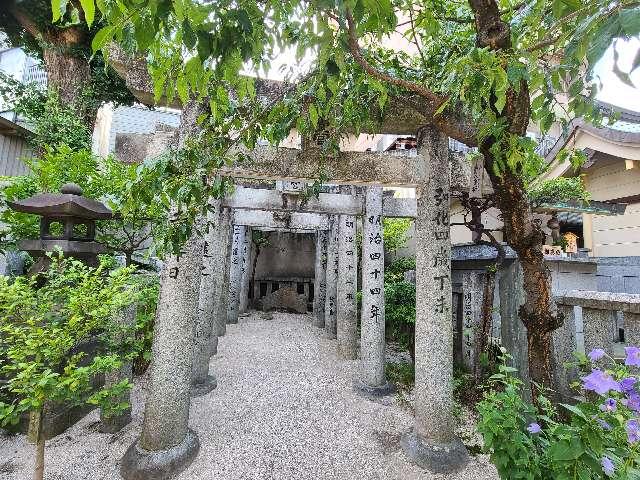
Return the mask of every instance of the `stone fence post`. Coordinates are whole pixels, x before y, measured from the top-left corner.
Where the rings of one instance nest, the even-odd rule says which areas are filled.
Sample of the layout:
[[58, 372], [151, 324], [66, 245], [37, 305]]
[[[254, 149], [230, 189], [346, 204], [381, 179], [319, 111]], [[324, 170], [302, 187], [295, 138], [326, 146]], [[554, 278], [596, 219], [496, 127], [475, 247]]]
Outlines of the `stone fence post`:
[[215, 264], [215, 277], [221, 281], [216, 283], [216, 287], [213, 293], [216, 302], [214, 312], [214, 326], [215, 330], [214, 334], [218, 337], [226, 335], [226, 330], [229, 292], [230, 264], [232, 241], [231, 220], [232, 214], [231, 210], [227, 208], [221, 209], [220, 226], [213, 252], [217, 257]]

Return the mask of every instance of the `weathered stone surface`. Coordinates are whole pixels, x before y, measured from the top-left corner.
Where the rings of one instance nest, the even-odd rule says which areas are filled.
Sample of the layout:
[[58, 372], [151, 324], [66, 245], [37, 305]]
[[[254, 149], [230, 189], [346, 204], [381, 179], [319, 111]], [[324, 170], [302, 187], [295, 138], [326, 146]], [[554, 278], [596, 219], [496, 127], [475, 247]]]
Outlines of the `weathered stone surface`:
[[564, 316], [564, 321], [562, 326], [553, 332], [554, 370], [554, 388], [560, 394], [562, 401], [567, 402], [576, 394], [571, 390], [569, 386], [577, 377], [575, 368], [568, 369], [565, 364], [575, 361], [574, 352], [577, 352], [576, 329], [573, 306], [558, 305], [558, 312]]
[[[305, 180], [315, 178], [320, 168], [327, 176], [327, 182], [339, 184], [352, 184], [414, 187], [419, 185], [422, 179], [420, 165], [423, 160], [420, 156], [396, 155], [380, 152], [343, 152], [333, 157], [326, 157], [316, 149], [302, 150], [282, 147], [256, 146], [253, 150], [239, 149], [231, 153], [243, 153], [243, 164], [222, 167], [214, 174], [233, 177], [278, 180], [277, 179]], [[138, 163], [149, 157], [156, 156], [161, 148], [161, 142], [164, 134], [152, 142], [149, 138], [137, 139], [133, 137], [149, 134], [117, 134], [119, 145], [136, 145], [136, 148], [129, 148], [121, 152], [116, 149], [116, 155], [123, 154], [130, 163]], [[454, 190], [467, 191], [470, 181], [470, 166], [462, 155], [452, 154], [451, 170], [452, 186]], [[389, 200], [389, 209], [411, 207], [411, 201], [394, 202]], [[152, 151], [145, 151], [144, 147], [148, 143]], [[411, 217], [411, 209], [405, 213]], [[390, 211], [390, 216], [394, 215], [394, 211]]]
[[337, 303], [337, 337], [341, 355], [347, 359], [357, 359], [357, 348], [358, 344], [357, 331], [357, 311], [356, 294], [357, 288], [358, 254], [356, 242], [356, 216], [340, 215], [339, 220], [338, 260]]
[[161, 275], [161, 287], [154, 333], [153, 354], [150, 372], [148, 394], [145, 409], [145, 416], [140, 443], [141, 448], [152, 451], [165, 450], [181, 443], [187, 434], [189, 413], [194, 337], [194, 326], [196, 321], [204, 241], [196, 232], [184, 245], [180, 257], [170, 256], [165, 261]]
[[360, 354], [362, 362], [361, 390], [370, 395], [375, 392], [384, 394], [392, 392], [386, 379], [384, 370], [385, 364], [385, 310], [384, 287], [384, 251], [382, 201], [382, 187], [367, 187], [366, 192], [366, 213], [363, 219], [362, 250], [362, 300], [361, 323], [361, 349]]
[[263, 311], [281, 310], [296, 313], [307, 313], [307, 296], [303, 294], [298, 294], [295, 288], [291, 287], [282, 287], [275, 291], [268, 294], [261, 299]]
[[566, 305], [573, 305], [596, 309], [618, 311], [640, 314], [640, 294], [615, 293], [609, 292], [587, 291], [574, 290], [560, 293], [556, 298], [556, 303]]
[[198, 318], [195, 325], [194, 340], [193, 381], [193, 393], [204, 394], [212, 390], [217, 384], [214, 375], [209, 375], [209, 360], [211, 355], [217, 351], [217, 337], [214, 333], [214, 318], [216, 281], [221, 281], [215, 277], [215, 268], [214, 264], [218, 257], [212, 249], [216, 243], [216, 239], [220, 225], [220, 201], [215, 199], [209, 199], [209, 210], [207, 214], [207, 225], [204, 239], [203, 254], [199, 299]]
[[328, 240], [327, 255], [326, 284], [325, 315], [325, 332], [329, 338], [336, 338], [337, 334], [337, 283], [339, 267], [338, 245], [339, 239], [339, 216], [334, 216], [330, 218], [330, 227]]
[[606, 310], [583, 307], [582, 310], [584, 337], [584, 346], [586, 353], [594, 349], [603, 348], [609, 356], [614, 357], [614, 340], [617, 335], [617, 323], [616, 312], [612, 310]]
[[234, 224], [259, 228], [271, 228], [301, 230], [306, 230], [310, 233], [318, 229], [326, 230], [329, 228], [326, 215], [314, 213], [286, 212], [273, 212], [254, 210], [238, 210], [234, 212]]
[[484, 276], [482, 272], [476, 271], [465, 271], [463, 274], [462, 297], [462, 319], [463, 323], [462, 342], [462, 350], [463, 364], [469, 372], [474, 372], [477, 360], [476, 343], [478, 332], [481, 326], [482, 305], [483, 297], [483, 286]]
[[640, 346], [640, 314], [626, 313], [624, 315], [624, 326], [625, 340], [628, 345], [636, 346]]
[[417, 463], [433, 471], [453, 471], [463, 467], [468, 457], [466, 451], [454, 433], [455, 422], [452, 415], [453, 389], [453, 358], [451, 308], [452, 295], [451, 278], [451, 248], [449, 234], [449, 200], [450, 196], [448, 146], [447, 137], [431, 126], [419, 132], [418, 143], [423, 162], [421, 166], [424, 182], [417, 191], [418, 196], [415, 235], [418, 247], [416, 251], [416, 315], [415, 338], [415, 387], [414, 392], [415, 430], [403, 439], [404, 451]]
[[226, 208], [222, 208], [220, 214], [219, 227], [216, 231], [216, 235], [215, 240], [211, 247], [211, 251], [216, 257], [213, 263], [214, 288], [211, 294], [214, 300], [214, 330], [213, 334], [217, 337], [225, 335], [226, 331], [228, 296], [228, 291], [230, 267], [231, 237], [231, 227], [230, 220], [231, 214], [230, 210]]
[[251, 282], [253, 251], [252, 232], [252, 228], [247, 228], [245, 236], [243, 240], [242, 249], [242, 272], [239, 299], [239, 313], [243, 314], [247, 311], [249, 299], [248, 297], [250, 280]]
[[189, 429], [181, 442], [165, 450], [159, 451], [147, 450], [140, 446], [138, 441], [127, 450], [122, 460], [120, 468], [121, 476], [127, 480], [167, 480], [174, 477], [179, 472], [187, 468], [197, 456], [200, 448], [199, 440], [195, 432]]
[[234, 224], [233, 229], [233, 237], [231, 250], [230, 263], [229, 284], [227, 314], [227, 323], [234, 324], [238, 323], [240, 289], [242, 277], [243, 255], [244, 242], [247, 230], [246, 226]]
[[[114, 433], [120, 430], [126, 425], [131, 422], [131, 407], [129, 407], [118, 415], [106, 417], [101, 410], [101, 414], [99, 430], [106, 433]], [[118, 369], [105, 374], [105, 386], [110, 386], [115, 385], [126, 379], [132, 379], [133, 375], [131, 362], [127, 362]], [[115, 320], [117, 324], [129, 327], [135, 325], [137, 307], [134, 302], [117, 313]], [[120, 402], [130, 403], [130, 393], [128, 390], [117, 400]]]
[[314, 285], [314, 300], [313, 304], [314, 318], [314, 325], [320, 328], [324, 328], [325, 324], [326, 282], [326, 278], [328, 257], [328, 242], [329, 232], [325, 230], [318, 230], [316, 234], [315, 268]]

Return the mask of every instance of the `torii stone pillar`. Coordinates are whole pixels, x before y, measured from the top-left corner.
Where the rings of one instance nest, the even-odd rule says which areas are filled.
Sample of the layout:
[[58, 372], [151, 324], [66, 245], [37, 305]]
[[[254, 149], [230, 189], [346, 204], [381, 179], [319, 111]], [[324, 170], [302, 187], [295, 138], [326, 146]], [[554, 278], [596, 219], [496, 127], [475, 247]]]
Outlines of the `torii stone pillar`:
[[365, 210], [363, 218], [362, 251], [362, 300], [361, 323], [361, 347], [360, 356], [362, 360], [362, 376], [356, 383], [356, 389], [368, 396], [382, 396], [390, 393], [394, 390], [385, 377], [385, 312], [384, 289], [384, 250], [383, 227], [383, 187], [367, 187], [365, 197]]
[[215, 263], [218, 256], [213, 252], [219, 232], [221, 215], [221, 201], [216, 199], [210, 199], [205, 238], [203, 250], [203, 259], [201, 276], [198, 317], [195, 327], [195, 335], [193, 369], [193, 382], [192, 395], [197, 396], [205, 395], [217, 387], [217, 381], [215, 375], [209, 373], [209, 361], [212, 354], [216, 353], [218, 340], [214, 332], [214, 314], [216, 299], [215, 295], [216, 283], [222, 279], [216, 278]]
[[338, 265], [337, 300], [337, 336], [340, 353], [344, 359], [357, 359], [357, 309], [356, 296], [357, 286], [358, 254], [356, 242], [356, 217], [349, 215], [339, 215]]
[[230, 260], [229, 287], [229, 295], [227, 312], [227, 324], [237, 324], [238, 322], [240, 291], [242, 281], [243, 265], [243, 253], [245, 237], [246, 237], [247, 227], [240, 225], [233, 225], [233, 236]]
[[335, 339], [337, 335], [337, 326], [336, 322], [337, 316], [337, 283], [339, 262], [338, 253], [339, 225], [339, 216], [332, 216], [330, 219], [330, 229], [328, 232], [327, 257], [326, 282], [326, 294], [324, 314], [324, 326], [326, 334], [328, 338]]
[[249, 294], [249, 286], [251, 278], [251, 271], [253, 251], [252, 232], [252, 228], [247, 228], [244, 236], [242, 248], [242, 275], [240, 288], [239, 309], [239, 313], [244, 313], [248, 310]]
[[415, 337], [415, 385], [414, 394], [415, 430], [404, 436], [401, 443], [405, 451], [415, 463], [436, 473], [446, 473], [458, 470], [468, 462], [468, 454], [462, 443], [454, 434], [455, 421], [452, 414], [453, 394], [453, 330], [451, 316], [452, 290], [451, 285], [451, 253], [449, 220], [450, 176], [448, 137], [429, 125], [418, 132], [418, 146], [422, 161], [423, 183], [416, 189], [417, 199], [417, 216], [415, 225], [416, 251], [416, 314]]
[[229, 291], [228, 287], [230, 275], [230, 261], [232, 242], [231, 220], [232, 212], [229, 208], [221, 208], [220, 227], [216, 239], [216, 243], [213, 248], [213, 253], [217, 255], [217, 259], [214, 265], [216, 278], [221, 278], [220, 284], [216, 283], [214, 294], [216, 301], [214, 313], [214, 333], [217, 337], [224, 336], [226, 333]]
[[[182, 247], [180, 255], [169, 255], [165, 260], [160, 277], [160, 293], [155, 321], [152, 354], [143, 425], [141, 435], [127, 450], [121, 462], [120, 473], [127, 480], [164, 480], [172, 477], [187, 467], [197, 455], [199, 448], [199, 441], [196, 433], [188, 428], [191, 395], [194, 328], [198, 306], [204, 242], [196, 227], [191, 236]], [[184, 108], [176, 145], [182, 148], [187, 138], [199, 130], [197, 118], [207, 110], [203, 103], [191, 101]]]
[[194, 328], [197, 312], [204, 242], [199, 233], [195, 232], [186, 243], [179, 256], [171, 255], [165, 260], [160, 277], [160, 296], [156, 315], [148, 391], [141, 437], [126, 451], [121, 463], [121, 474], [126, 480], [166, 479], [187, 467], [199, 452], [199, 441], [196, 433], [188, 428], [192, 378], [192, 367], [194, 340]]
[[329, 232], [325, 230], [317, 230], [316, 235], [315, 250], [314, 297], [313, 309], [314, 317], [313, 325], [324, 329], [325, 323], [326, 282], [327, 268], [327, 253]]

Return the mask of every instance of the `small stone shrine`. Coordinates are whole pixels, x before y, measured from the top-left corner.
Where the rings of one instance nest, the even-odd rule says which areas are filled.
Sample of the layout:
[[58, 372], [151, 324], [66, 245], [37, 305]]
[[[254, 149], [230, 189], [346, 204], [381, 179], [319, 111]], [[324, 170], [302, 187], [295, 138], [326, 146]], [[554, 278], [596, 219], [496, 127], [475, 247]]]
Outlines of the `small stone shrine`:
[[62, 186], [59, 194], [47, 193], [38, 194], [26, 199], [7, 203], [13, 210], [40, 216], [40, 238], [36, 240], [30, 239], [20, 240], [18, 248], [27, 252], [38, 259], [30, 269], [28, 274], [35, 274], [43, 271], [48, 268], [50, 261], [46, 254], [57, 249], [61, 250], [63, 254], [77, 259], [91, 266], [97, 265], [97, 255], [107, 251], [106, 247], [95, 241], [96, 221], [114, 218], [112, 211], [100, 202], [83, 196], [81, 188], [73, 183], [68, 183]]

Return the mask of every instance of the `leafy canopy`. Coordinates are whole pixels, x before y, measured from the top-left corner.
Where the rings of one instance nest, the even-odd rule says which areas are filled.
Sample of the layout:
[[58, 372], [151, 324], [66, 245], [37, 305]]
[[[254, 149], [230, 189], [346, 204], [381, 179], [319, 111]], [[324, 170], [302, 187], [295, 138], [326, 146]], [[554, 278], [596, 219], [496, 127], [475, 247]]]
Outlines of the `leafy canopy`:
[[[156, 101], [178, 98], [185, 104], [191, 97], [208, 103], [208, 111], [199, 119], [205, 136], [188, 148], [208, 155], [208, 161], [200, 162], [194, 172], [211, 174], [225, 162], [242, 158], [231, 146], [240, 142], [250, 148], [261, 138], [277, 145], [295, 127], [302, 136], [325, 132], [324, 151], [335, 151], [346, 132], [374, 131], [382, 116], [398, 107], [411, 109], [452, 137], [470, 146], [481, 146], [494, 183], [508, 174], [522, 193], [543, 162], [525, 133], [531, 119], [543, 133], [556, 123], [562, 125], [575, 115], [597, 123], [603, 118], [593, 101], [599, 85], [593, 76], [593, 67], [611, 43], [640, 33], [640, 6], [633, 0], [588, 0], [584, 2], [559, 0], [464, 2], [460, 1], [350, 0], [303, 2], [295, 0], [256, 2], [244, 0], [209, 2], [194, 0], [88, 0], [82, 2], [86, 17], [99, 19], [105, 24], [93, 37], [92, 50], [108, 53], [112, 41], [147, 60]], [[285, 49], [293, 49], [297, 61], [310, 54], [315, 60], [312, 70], [300, 76], [296, 85], [281, 87], [275, 101], [265, 102], [263, 84], [242, 72], [268, 72], [274, 58]], [[181, 197], [203, 206], [210, 191], [192, 174], [189, 193], [180, 190]], [[71, 3], [67, 0], [52, 0], [54, 18]], [[628, 81], [628, 73], [616, 67], [619, 78]], [[191, 206], [184, 205], [181, 211], [190, 217]], [[637, 54], [632, 69], [638, 68], [640, 58]]]

